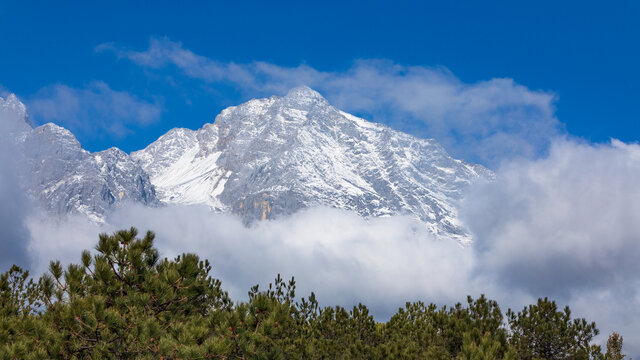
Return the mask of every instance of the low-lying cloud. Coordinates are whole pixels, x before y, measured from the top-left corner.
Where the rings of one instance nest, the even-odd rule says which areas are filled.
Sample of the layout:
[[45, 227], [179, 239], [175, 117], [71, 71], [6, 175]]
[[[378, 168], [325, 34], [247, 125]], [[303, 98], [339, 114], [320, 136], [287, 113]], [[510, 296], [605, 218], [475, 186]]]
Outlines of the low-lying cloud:
[[165, 38], [153, 38], [146, 50], [131, 50], [109, 43], [95, 47], [98, 52], [109, 51], [140, 66], [159, 71], [172, 67], [177, 69], [185, 76], [211, 84], [220, 83], [235, 86], [248, 97], [267, 96], [286, 93], [290, 88], [300, 85], [307, 85], [321, 92], [337, 107], [421, 136], [432, 137], [441, 142], [454, 156], [496, 167], [501, 160], [520, 157], [531, 158], [545, 154], [552, 138], [564, 132], [562, 126], [555, 117], [555, 95], [551, 92], [531, 90], [507, 78], [498, 78], [469, 84], [461, 81], [445, 68], [401, 65], [388, 60], [358, 60], [347, 70], [340, 72], [321, 71], [304, 64], [294, 67], [286, 67], [264, 62], [254, 62], [246, 64], [224, 63], [195, 53], [180, 44]]
[[158, 101], [147, 101], [124, 91], [113, 90], [105, 83], [101, 81], [95, 81], [82, 88], [75, 88], [60, 84], [46, 86], [28, 99], [27, 103], [30, 113], [38, 124], [53, 122], [70, 130], [76, 135], [80, 134], [95, 138], [105, 133], [120, 138], [132, 133], [133, 130], [146, 126], [159, 120], [162, 112], [162, 104]]
[[473, 265], [472, 254], [453, 241], [438, 240], [431, 237], [424, 226], [409, 217], [394, 217], [365, 220], [354, 213], [330, 208], [312, 208], [276, 221], [263, 222], [248, 228], [235, 216], [212, 213], [208, 208], [196, 206], [172, 206], [161, 208], [149, 208], [133, 205], [121, 208], [110, 217], [108, 226], [90, 225], [76, 217], [69, 217], [67, 225], [33, 219], [28, 223], [34, 235], [34, 242], [30, 249], [39, 263], [37, 272], [44, 271], [50, 257], [56, 255], [66, 261], [77, 260], [78, 249], [91, 248], [99, 231], [110, 231], [135, 225], [141, 230], [152, 229], [158, 234], [156, 244], [163, 255], [171, 258], [183, 252], [192, 252], [210, 260], [214, 268], [214, 275], [222, 280], [225, 287], [235, 298], [245, 298], [249, 288], [257, 283], [266, 285], [280, 272], [285, 278], [293, 276], [297, 279], [299, 295], [305, 296], [314, 290], [323, 303], [348, 305], [361, 302], [371, 305], [377, 316], [386, 317], [406, 301], [432, 298], [444, 303], [451, 303], [464, 299], [468, 291], [470, 270]]

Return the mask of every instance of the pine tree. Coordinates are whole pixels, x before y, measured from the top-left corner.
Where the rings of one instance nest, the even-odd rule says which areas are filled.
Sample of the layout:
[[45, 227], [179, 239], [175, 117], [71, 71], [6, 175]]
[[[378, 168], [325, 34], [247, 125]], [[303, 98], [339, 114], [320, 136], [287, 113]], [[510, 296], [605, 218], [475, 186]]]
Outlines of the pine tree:
[[96, 255], [92, 257], [88, 250], [82, 253], [81, 264], [70, 264], [64, 272], [59, 262], [51, 262], [50, 274], [41, 279], [44, 303], [48, 306], [43, 318], [55, 330], [47, 343], [47, 350], [52, 358], [106, 358], [127, 359], [131, 358], [188, 357], [198, 355], [201, 350], [197, 345], [207, 340], [209, 329], [204, 318], [213, 311], [230, 306], [229, 297], [221, 290], [220, 282], [208, 276], [211, 267], [207, 261], [200, 261], [196, 255], [186, 254], [171, 260], [159, 260], [157, 250], [153, 247], [154, 233], [148, 232], [143, 239], [136, 238], [137, 231], [133, 228], [108, 235], [100, 234]]
[[520, 359], [529, 359], [540, 358], [549, 360], [562, 359], [587, 359], [600, 353], [599, 347], [590, 345], [591, 340], [599, 333], [595, 323], [589, 323], [583, 318], [571, 320], [571, 313], [568, 305], [563, 311], [559, 311], [555, 302], [545, 299], [538, 299], [537, 304], [526, 307], [520, 312], [515, 313], [509, 309], [507, 313], [508, 322], [511, 330], [510, 342], [515, 348]]
[[40, 318], [40, 312], [41, 304], [38, 300], [39, 296], [39, 290], [37, 285], [33, 280], [28, 279], [30, 273], [15, 265], [10, 270], [0, 276], [0, 359], [46, 359], [46, 352], [41, 340], [47, 335], [47, 330]]

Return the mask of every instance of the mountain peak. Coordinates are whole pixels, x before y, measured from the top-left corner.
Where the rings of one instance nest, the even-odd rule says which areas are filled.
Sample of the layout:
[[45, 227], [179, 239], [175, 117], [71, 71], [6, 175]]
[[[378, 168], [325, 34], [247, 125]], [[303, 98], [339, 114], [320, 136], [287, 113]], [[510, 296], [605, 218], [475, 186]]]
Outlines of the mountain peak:
[[19, 100], [15, 94], [11, 93], [4, 100], [1, 96], [0, 99], [0, 105], [4, 108], [6, 108], [14, 110], [14, 111], [22, 114], [26, 114], [26, 108], [24, 104]]
[[304, 100], [305, 102], [314, 101], [318, 101], [318, 100], [326, 102], [326, 99], [318, 92], [314, 90], [307, 86], [302, 85], [289, 90], [285, 97], [287, 99], [298, 100]]
[[29, 119], [26, 107], [12, 92], [4, 99], [0, 96], [0, 114], [11, 120], [3, 120], [3, 126], [9, 126], [9, 131], [19, 133], [28, 131], [33, 127]]
[[285, 96], [251, 100], [243, 104], [223, 110], [213, 124], [208, 124], [194, 132], [184, 133], [176, 132], [131, 155], [150, 176], [151, 182], [157, 190], [159, 202], [181, 204], [204, 204], [218, 211], [237, 214], [247, 223], [288, 215], [302, 209], [320, 205], [353, 211], [364, 217], [377, 217], [407, 214], [423, 222], [430, 232], [459, 240], [463, 243], [470, 241], [471, 236], [459, 219], [456, 207], [465, 186], [483, 176], [481, 170], [449, 156], [436, 141], [416, 138], [381, 125], [374, 124], [334, 108], [317, 92], [306, 86], [292, 88]]

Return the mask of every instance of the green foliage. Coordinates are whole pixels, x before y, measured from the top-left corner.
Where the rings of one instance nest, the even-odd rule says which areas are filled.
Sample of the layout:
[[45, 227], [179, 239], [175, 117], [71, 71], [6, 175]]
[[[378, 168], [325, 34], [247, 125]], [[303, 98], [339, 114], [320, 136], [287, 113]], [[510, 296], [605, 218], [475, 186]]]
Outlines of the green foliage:
[[497, 339], [491, 333], [487, 332], [479, 339], [474, 339], [468, 333], [465, 337], [461, 351], [458, 355], [457, 359], [462, 360], [497, 360], [501, 359], [508, 360], [513, 360], [517, 359], [515, 350], [510, 347], [506, 347], [501, 341], [501, 339]]
[[388, 343], [394, 344], [394, 348], [401, 352], [396, 355], [400, 357], [422, 358], [426, 357], [437, 358], [455, 358], [461, 351], [466, 338], [469, 343], [478, 343], [484, 338], [485, 334], [498, 344], [495, 355], [501, 357], [507, 350], [507, 335], [502, 325], [503, 316], [497, 303], [488, 299], [483, 295], [474, 301], [470, 296], [467, 300], [467, 307], [463, 307], [460, 303], [451, 308], [443, 307], [438, 309], [435, 304], [427, 305], [421, 302], [413, 303], [407, 303], [404, 309], [400, 309], [389, 321], [385, 327], [385, 335]]
[[44, 359], [46, 354], [41, 344], [41, 340], [47, 331], [40, 320], [39, 311], [41, 304], [38, 300], [39, 296], [39, 286], [31, 280], [27, 280], [29, 273], [14, 264], [9, 271], [0, 276], [0, 359]]
[[527, 359], [622, 359], [622, 337], [615, 333], [610, 337], [605, 355], [589, 343], [598, 330], [583, 319], [571, 320], [569, 308], [559, 312], [555, 304], [545, 299], [518, 312], [507, 311], [508, 331], [499, 305], [483, 295], [476, 299], [468, 297], [466, 305], [459, 303], [449, 308], [421, 302], [408, 303], [385, 323], [377, 323], [365, 305], [359, 304], [349, 310], [339, 306], [321, 308], [314, 293], [296, 302], [294, 278], [286, 282], [279, 276], [263, 291], [257, 285], [249, 290], [248, 302], [232, 303], [219, 281], [210, 276], [211, 265], [194, 254], [184, 254], [173, 259], [160, 259], [153, 245], [154, 233], [148, 232], [140, 239], [135, 228], [110, 234], [101, 234], [93, 255], [88, 251], [82, 252], [79, 264], [71, 264], [65, 268], [57, 261], [51, 262], [49, 272], [34, 283], [26, 272], [16, 266], [0, 276], [0, 358], [5, 359], [449, 359], [472, 360]]
[[27, 281], [30, 272], [24, 270], [14, 264], [9, 271], [0, 276], [0, 316], [4, 317], [9, 316], [25, 316], [30, 314], [35, 311], [38, 306], [38, 296], [37, 287], [33, 280]]
[[88, 251], [82, 253], [81, 264], [71, 264], [64, 271], [59, 262], [51, 262], [49, 275], [45, 275], [41, 280], [43, 300], [47, 307], [42, 319], [54, 330], [46, 340], [46, 348], [49, 356], [64, 358], [106, 358], [173, 357], [198, 352], [198, 341], [204, 341], [208, 332], [205, 318], [211, 313], [231, 306], [227, 294], [222, 291], [220, 282], [208, 276], [211, 267], [207, 261], [200, 261], [195, 254], [184, 254], [173, 260], [159, 260], [158, 253], [153, 246], [154, 233], [149, 232], [141, 239], [136, 238], [137, 232], [134, 228], [117, 232], [110, 236], [101, 233], [96, 249], [97, 253], [93, 258]]
[[538, 299], [537, 304], [525, 307], [521, 312], [515, 313], [509, 309], [507, 313], [508, 321], [511, 332], [511, 343], [515, 348], [520, 359], [532, 359], [536, 358], [549, 359], [588, 359], [601, 353], [599, 347], [590, 345], [592, 338], [599, 333], [595, 323], [589, 323], [584, 319], [577, 319], [571, 320], [571, 313], [569, 307], [565, 307], [564, 311], [559, 311], [555, 302], [546, 299]]

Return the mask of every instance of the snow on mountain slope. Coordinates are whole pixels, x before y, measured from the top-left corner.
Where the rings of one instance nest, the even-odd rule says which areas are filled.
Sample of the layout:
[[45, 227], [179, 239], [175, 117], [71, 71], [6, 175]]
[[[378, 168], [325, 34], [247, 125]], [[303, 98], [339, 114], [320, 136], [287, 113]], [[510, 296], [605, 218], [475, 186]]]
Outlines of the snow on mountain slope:
[[21, 164], [19, 174], [26, 192], [42, 208], [52, 215], [82, 214], [97, 222], [104, 222], [105, 215], [117, 205], [126, 201], [138, 202], [148, 205], [157, 205], [154, 188], [144, 170], [125, 153], [115, 147], [95, 154], [84, 150], [71, 132], [57, 125], [49, 123], [33, 129], [29, 123], [25, 106], [12, 94], [5, 99], [0, 98], [0, 120], [4, 128], [9, 128], [9, 139], [15, 143], [11, 146], [16, 150], [17, 162]]
[[365, 217], [410, 214], [423, 222], [434, 234], [454, 238], [464, 243], [470, 241], [470, 236], [458, 219], [456, 206], [466, 185], [479, 178], [490, 178], [493, 173], [482, 167], [451, 158], [435, 140], [420, 139], [359, 118], [334, 108], [318, 93], [306, 87], [291, 89], [286, 96], [252, 100], [241, 105], [225, 109], [212, 124], [206, 124], [200, 130], [173, 129], [146, 148], [131, 155], [150, 176], [160, 201], [165, 203], [206, 204], [219, 211], [238, 214], [248, 223], [293, 213], [302, 208], [319, 205], [351, 210]]

